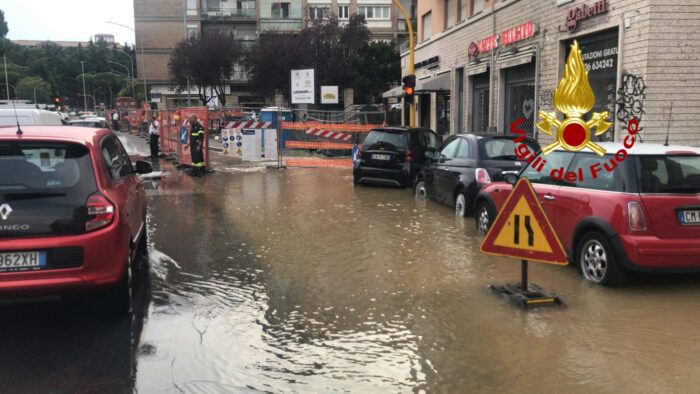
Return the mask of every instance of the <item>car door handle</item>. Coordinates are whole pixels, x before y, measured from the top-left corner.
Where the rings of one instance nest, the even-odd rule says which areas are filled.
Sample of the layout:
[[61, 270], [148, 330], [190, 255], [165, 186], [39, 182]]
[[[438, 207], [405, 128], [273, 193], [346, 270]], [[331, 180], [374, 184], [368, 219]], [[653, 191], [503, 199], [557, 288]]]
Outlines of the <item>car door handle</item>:
[[544, 197], [544, 199], [548, 201], [552, 201], [555, 200], [555, 196], [554, 196], [550, 194], [545, 194]]

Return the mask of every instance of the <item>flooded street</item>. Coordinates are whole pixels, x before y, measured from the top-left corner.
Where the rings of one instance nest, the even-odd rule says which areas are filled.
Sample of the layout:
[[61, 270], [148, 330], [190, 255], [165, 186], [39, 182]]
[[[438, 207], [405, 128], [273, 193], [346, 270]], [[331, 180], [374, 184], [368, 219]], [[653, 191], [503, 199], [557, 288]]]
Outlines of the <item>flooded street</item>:
[[93, 305], [75, 308], [55, 301], [2, 305], [0, 332], [0, 392], [198, 392], [332, 392], [689, 392], [700, 383], [699, 280], [695, 278], [642, 279], [620, 289], [607, 289], [584, 282], [574, 268], [530, 264], [530, 281], [561, 296], [567, 307], [523, 312], [490, 292], [487, 285], [519, 281], [519, 261], [481, 255], [472, 218], [457, 218], [449, 207], [414, 198], [408, 190], [352, 186], [351, 171], [308, 169], [222, 169], [204, 179], [192, 179], [163, 162], [162, 169], [170, 175], [145, 182], [149, 192], [150, 275], [140, 278], [134, 322], [113, 320]]

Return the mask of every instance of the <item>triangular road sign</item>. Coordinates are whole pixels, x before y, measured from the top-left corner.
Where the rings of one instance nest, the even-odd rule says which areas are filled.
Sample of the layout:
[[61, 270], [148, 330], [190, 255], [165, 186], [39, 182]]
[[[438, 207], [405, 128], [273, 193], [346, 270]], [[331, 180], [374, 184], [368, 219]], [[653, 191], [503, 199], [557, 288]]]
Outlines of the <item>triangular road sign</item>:
[[568, 264], [567, 256], [542, 207], [539, 202], [531, 185], [526, 178], [521, 178], [516, 184], [483, 241], [480, 248], [483, 253], [559, 265], [564, 265]]

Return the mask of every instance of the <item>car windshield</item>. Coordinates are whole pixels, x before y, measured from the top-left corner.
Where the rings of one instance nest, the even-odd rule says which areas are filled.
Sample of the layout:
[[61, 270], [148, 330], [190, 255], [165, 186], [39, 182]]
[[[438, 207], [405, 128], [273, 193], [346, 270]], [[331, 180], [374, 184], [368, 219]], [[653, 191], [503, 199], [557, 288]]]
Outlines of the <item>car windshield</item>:
[[364, 142], [364, 146], [384, 146], [388, 148], [400, 150], [406, 149], [408, 145], [407, 137], [407, 133], [398, 131], [379, 131], [375, 130], [368, 135]]
[[676, 156], [659, 155], [657, 156], [640, 156], [637, 158], [638, 178], [640, 182], [640, 190], [644, 193], [690, 193], [688, 194], [700, 193], [700, 155]]
[[[515, 153], [517, 145], [512, 138], [483, 138], [479, 140], [478, 146], [479, 144], [480, 157], [485, 160], [517, 160]], [[539, 150], [538, 144], [533, 140], [528, 139], [521, 142], [528, 146], [533, 153]]]
[[77, 192], [84, 195], [83, 191], [95, 190], [95, 182], [88, 149], [84, 146], [77, 144], [48, 142], [44, 143], [32, 142], [2, 142], [0, 146], [0, 193], [4, 194], [6, 199], [29, 193], [57, 193]]

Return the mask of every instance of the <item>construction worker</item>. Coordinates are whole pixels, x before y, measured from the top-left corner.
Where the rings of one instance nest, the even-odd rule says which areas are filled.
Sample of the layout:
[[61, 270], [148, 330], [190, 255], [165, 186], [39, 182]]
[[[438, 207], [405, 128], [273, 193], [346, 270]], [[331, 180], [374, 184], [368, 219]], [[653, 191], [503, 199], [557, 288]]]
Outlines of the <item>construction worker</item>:
[[196, 114], [191, 114], [188, 120], [190, 132], [190, 137], [188, 142], [184, 148], [187, 149], [189, 145], [192, 161], [192, 168], [191, 175], [201, 177], [205, 174], [205, 167], [203, 149], [205, 133], [203, 127], [198, 121]]

